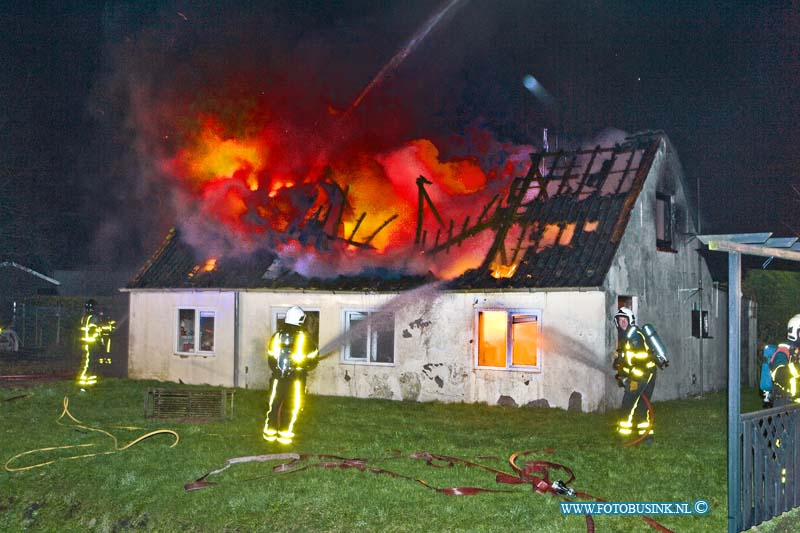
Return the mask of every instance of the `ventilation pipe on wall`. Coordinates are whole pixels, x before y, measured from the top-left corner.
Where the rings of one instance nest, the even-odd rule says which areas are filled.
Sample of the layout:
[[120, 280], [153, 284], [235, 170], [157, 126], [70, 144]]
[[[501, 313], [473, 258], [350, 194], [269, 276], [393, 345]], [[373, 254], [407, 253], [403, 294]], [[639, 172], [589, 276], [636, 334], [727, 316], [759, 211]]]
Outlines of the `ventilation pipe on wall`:
[[240, 292], [235, 290], [234, 295], [234, 328], [233, 351], [233, 387], [239, 387], [239, 372], [240, 350], [239, 343], [240, 345], [239, 332], [239, 314]]
[[702, 265], [703, 267], [702, 257], [698, 251], [697, 255], [698, 261], [698, 279], [699, 311], [699, 317], [700, 321], [699, 328], [699, 336], [698, 340], [699, 346], [699, 372], [700, 376], [699, 380], [700, 390], [700, 396], [704, 396], [704, 355], [703, 312], [703, 286]]
[[[698, 341], [699, 345], [699, 374], [700, 396], [704, 396], [704, 350], [703, 352], [704, 337], [702, 332], [703, 286], [703, 259], [700, 253], [701, 244], [698, 244], [697, 252], [698, 284], [699, 304], [701, 325], [700, 323], [700, 333]], [[700, 176], [698, 173], [696, 181], [697, 192], [696, 203], [697, 215], [696, 219], [697, 225], [697, 234], [701, 235], [701, 223], [700, 200]]]

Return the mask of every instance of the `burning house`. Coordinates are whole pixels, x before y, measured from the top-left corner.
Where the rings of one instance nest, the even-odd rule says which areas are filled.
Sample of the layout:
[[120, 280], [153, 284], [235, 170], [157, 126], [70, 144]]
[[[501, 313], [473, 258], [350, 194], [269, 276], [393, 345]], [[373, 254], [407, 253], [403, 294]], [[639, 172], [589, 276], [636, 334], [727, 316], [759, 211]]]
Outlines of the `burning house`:
[[[290, 306], [299, 305], [307, 312], [309, 330], [322, 348], [323, 359], [307, 381], [312, 394], [407, 400], [548, 406], [596, 412], [618, 404], [620, 393], [610, 368], [618, 336], [610, 318], [621, 304], [632, 308], [640, 322], [656, 324], [672, 365], [658, 376], [657, 399], [676, 398], [722, 388], [726, 370], [726, 293], [719, 290], [701, 256], [681, 166], [674, 148], [662, 133], [633, 136], [618, 144], [568, 152], [530, 154], [530, 161], [507, 160], [502, 172], [481, 181], [475, 165], [464, 159], [444, 169], [412, 165], [398, 153], [376, 159], [390, 178], [381, 184], [394, 192], [369, 190], [354, 171], [346, 182], [340, 167], [321, 168], [315, 180], [258, 182], [251, 171], [230, 174], [240, 181], [233, 201], [230, 188], [214, 197], [215, 205], [235, 205], [238, 225], [256, 224], [268, 246], [242, 251], [206, 252], [198, 243], [203, 237], [174, 229], [125, 290], [130, 292], [129, 377], [250, 388], [266, 388], [269, 376], [265, 344]], [[393, 166], [403, 158], [407, 172], [397, 179], [391, 176]], [[692, 336], [692, 317], [703, 317], [703, 326]], [[299, 215], [287, 220], [275, 215], [287, 212], [289, 203]], [[419, 142], [414, 153], [423, 154], [431, 147]], [[375, 195], [370, 203], [357, 203], [366, 194]], [[406, 200], [401, 206], [391, 204], [398, 195]]]

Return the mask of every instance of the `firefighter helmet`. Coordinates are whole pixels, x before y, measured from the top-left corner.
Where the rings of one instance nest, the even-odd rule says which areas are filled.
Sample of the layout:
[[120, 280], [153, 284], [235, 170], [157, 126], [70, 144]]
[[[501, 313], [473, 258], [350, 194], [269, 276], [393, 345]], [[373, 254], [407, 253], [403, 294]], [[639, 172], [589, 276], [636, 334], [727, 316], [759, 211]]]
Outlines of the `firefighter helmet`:
[[305, 321], [306, 315], [302, 309], [297, 306], [292, 306], [286, 313], [285, 319], [285, 323], [298, 326], [302, 325]]
[[800, 314], [797, 314], [790, 319], [787, 326], [787, 336], [788, 340], [795, 342], [800, 338]]
[[623, 306], [619, 308], [617, 312], [614, 316], [614, 321], [615, 325], [619, 328], [619, 318], [623, 317], [627, 318], [628, 322], [628, 326], [632, 326], [636, 324], [635, 316], [631, 309]]
[[90, 299], [85, 302], [85, 309], [86, 313], [93, 313], [95, 310], [97, 306], [97, 301], [93, 299]]

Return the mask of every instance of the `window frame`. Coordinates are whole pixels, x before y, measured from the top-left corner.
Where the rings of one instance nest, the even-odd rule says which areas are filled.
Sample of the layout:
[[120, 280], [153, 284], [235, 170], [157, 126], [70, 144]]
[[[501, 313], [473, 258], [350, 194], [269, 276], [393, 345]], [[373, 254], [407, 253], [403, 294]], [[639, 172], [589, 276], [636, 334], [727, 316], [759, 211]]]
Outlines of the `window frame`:
[[[474, 321], [474, 368], [481, 370], [487, 370], [542, 373], [542, 352], [541, 343], [537, 342], [536, 357], [536, 365], [513, 365], [513, 339], [512, 335], [513, 315], [527, 315], [536, 317], [538, 336], [541, 340], [542, 326], [542, 308], [524, 308], [484, 307], [475, 310]], [[506, 325], [506, 367], [480, 365], [480, 314], [484, 312], [499, 312], [505, 312], [507, 316]]]
[[611, 311], [614, 315], [620, 307], [628, 307], [633, 312], [634, 316], [638, 316], [638, 296], [631, 295], [627, 294], [617, 294], [617, 307]]
[[[270, 320], [271, 334], [277, 331], [278, 325], [278, 321], [279, 315], [283, 315], [284, 319], [286, 313], [292, 306], [270, 306]], [[314, 312], [321, 316], [320, 309], [317, 307], [302, 307], [302, 309], [306, 314]]]
[[[193, 356], [212, 357], [216, 356], [218, 313], [216, 307], [187, 305], [185, 306], [176, 306], [174, 311], [173, 330], [173, 354], [181, 356]], [[179, 350], [180, 329], [181, 311], [190, 310], [194, 312], [194, 336], [194, 349], [190, 351]], [[200, 322], [202, 313], [209, 313], [213, 313], [214, 323], [214, 328], [213, 335], [214, 337], [212, 350], [200, 350], [201, 335]]]
[[[341, 362], [347, 364], [391, 367], [395, 366], [397, 362], [396, 357], [397, 352], [396, 347], [396, 317], [394, 313], [392, 315], [393, 325], [391, 333], [392, 358], [391, 362], [379, 361], [372, 361], [372, 356], [373, 344], [375, 347], [375, 355], [377, 355], [377, 331], [373, 331], [369, 325], [366, 335], [367, 343], [366, 358], [350, 358], [351, 344], [349, 341], [342, 344], [341, 357]], [[342, 310], [342, 330], [345, 335], [350, 331], [350, 316], [356, 313], [368, 316], [377, 312], [377, 309], [367, 308], [348, 308]]]
[[[284, 306], [270, 306], [270, 326], [271, 328], [269, 336], [270, 337], [277, 331], [279, 315], [283, 315], [284, 319], [286, 312], [293, 306], [289, 305]], [[319, 342], [319, 326], [321, 323], [321, 312], [319, 307], [302, 307], [303, 311], [308, 315], [310, 313], [317, 313], [317, 320], [318, 324], [317, 339], [312, 339], [316, 344], [318, 348], [322, 345]], [[268, 337], [267, 342], [270, 341]]]
[[[656, 248], [661, 251], [667, 251], [674, 252], [675, 228], [675, 215], [674, 196], [664, 192], [656, 192], [655, 217]], [[663, 220], [661, 220], [664, 230], [664, 239], [660, 239], [658, 235], [659, 221], [658, 213], [659, 207], [659, 203], [663, 203], [664, 207]]]

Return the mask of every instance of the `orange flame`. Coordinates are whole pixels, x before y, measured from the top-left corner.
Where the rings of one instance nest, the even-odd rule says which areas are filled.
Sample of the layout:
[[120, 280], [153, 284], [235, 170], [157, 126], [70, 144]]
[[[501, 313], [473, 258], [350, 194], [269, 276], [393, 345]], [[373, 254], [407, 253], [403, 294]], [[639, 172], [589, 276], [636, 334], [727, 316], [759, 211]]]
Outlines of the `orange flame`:
[[177, 164], [184, 169], [184, 173], [197, 187], [218, 180], [229, 180], [235, 177], [242, 179], [252, 192], [259, 189], [258, 173], [263, 170], [270, 150], [257, 140], [248, 139], [222, 138], [222, 128], [214, 118], [206, 118], [193, 146], [180, 151], [177, 157]]
[[599, 221], [595, 220], [596, 221], [586, 221], [584, 225], [583, 231], [586, 232], [592, 232], [596, 231], [599, 225]]
[[491, 276], [497, 279], [506, 278], [510, 278], [514, 275], [519, 265], [515, 263], [510, 265], [497, 264], [493, 263], [491, 266]]
[[217, 259], [215, 258], [210, 258], [206, 260], [205, 264], [202, 269], [203, 271], [208, 272], [214, 271], [216, 267]]
[[[246, 110], [231, 118], [228, 107], [218, 116], [208, 113], [184, 122], [198, 125], [197, 130], [183, 132], [184, 144], [167, 164], [167, 170], [180, 179], [203, 214], [215, 219], [239, 235], [246, 246], [255, 243], [266, 232], [302, 234], [307, 224], [323, 224], [325, 232], [338, 239], [340, 258], [356, 261], [354, 252], [368, 244], [373, 257], [382, 256], [388, 261], [401, 256], [390, 252], [413, 249], [418, 223], [422, 220], [421, 242], [427, 249], [476, 222], [475, 218], [500, 189], [499, 185], [518, 173], [518, 154], [487, 174], [475, 157], [452, 157], [445, 161], [438, 146], [428, 139], [415, 139], [390, 148], [359, 137], [347, 137], [342, 142], [338, 129], [326, 136], [323, 125], [304, 131], [262, 108], [251, 113]], [[440, 255], [425, 268], [448, 279], [479, 265], [488, 247], [485, 236], [480, 236], [481, 246], [464, 246]], [[431, 183], [423, 185], [429, 200], [419, 214], [420, 191], [416, 179], [422, 175]], [[503, 145], [503, 153], [512, 153], [511, 149]], [[493, 140], [481, 139], [481, 147]], [[207, 262], [209, 272], [216, 267]]]

